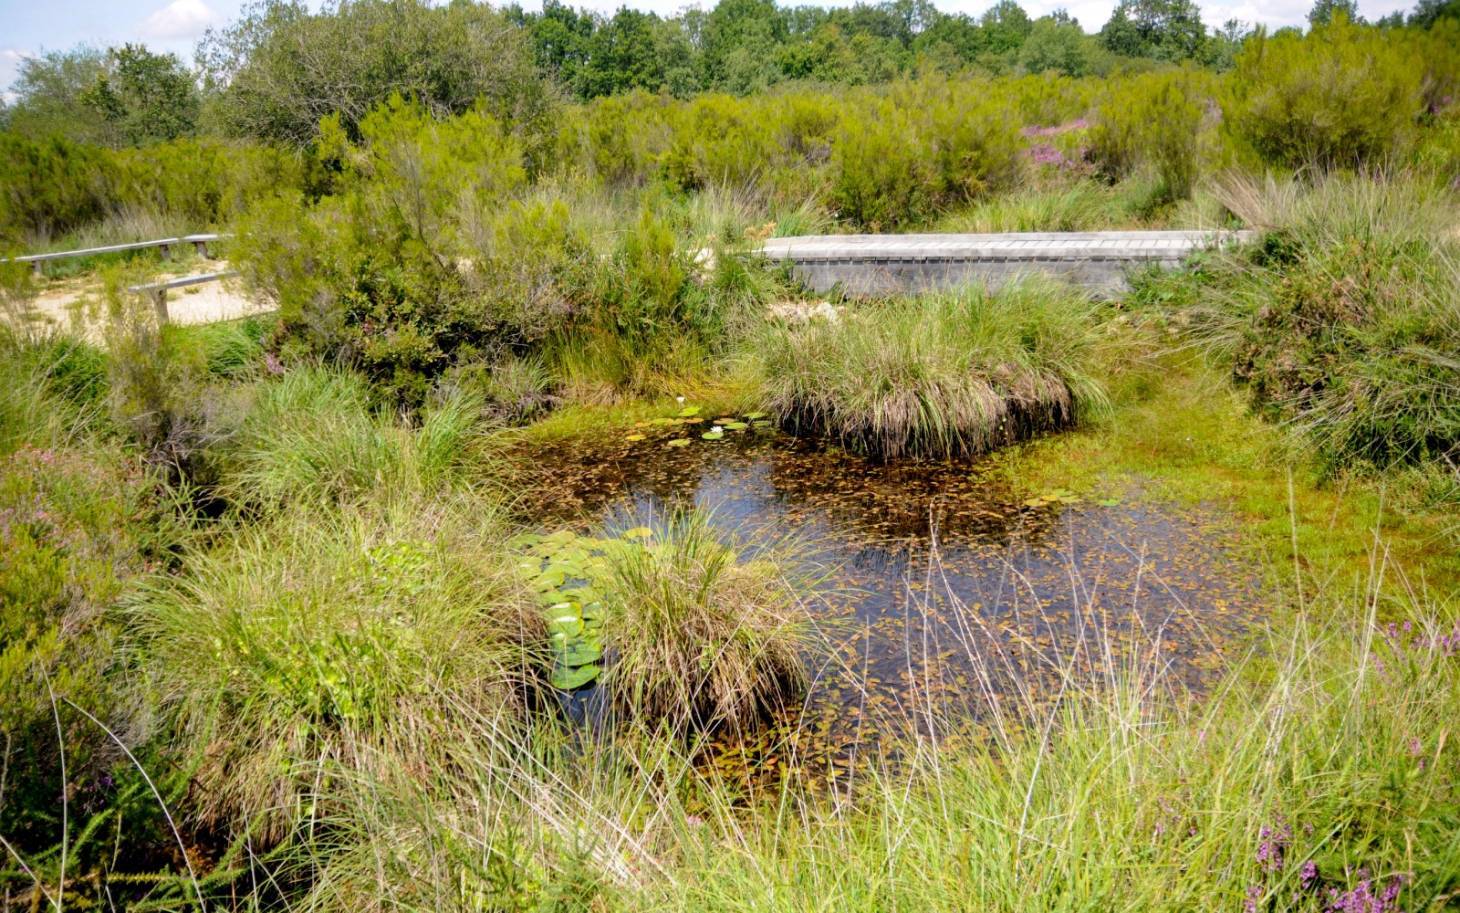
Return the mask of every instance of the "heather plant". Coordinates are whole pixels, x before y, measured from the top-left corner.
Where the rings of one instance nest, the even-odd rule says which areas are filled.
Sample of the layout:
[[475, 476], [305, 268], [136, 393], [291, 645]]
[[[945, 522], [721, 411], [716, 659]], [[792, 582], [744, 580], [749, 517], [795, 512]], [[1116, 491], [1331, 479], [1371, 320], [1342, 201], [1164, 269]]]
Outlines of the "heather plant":
[[[102, 726], [127, 735], [137, 753], [156, 758], [145, 741], [145, 703], [126, 688], [127, 670], [117, 651], [122, 630], [110, 610], [137, 578], [163, 561], [167, 546], [185, 537], [184, 529], [153, 500], [154, 482], [137, 456], [122, 445], [107, 421], [104, 355], [71, 339], [18, 337], [7, 329], [0, 336], [0, 687], [6, 698], [0, 705], [0, 834], [5, 839], [6, 858], [0, 865], [0, 886], [17, 903], [35, 876], [55, 888], [70, 874], [68, 896], [97, 898], [97, 875], [128, 867], [158, 850], [157, 807], [150, 801], [136, 802], [143, 782]], [[126, 844], [133, 852], [120, 861], [111, 849]]]
[[1235, 254], [1215, 264], [1198, 316], [1211, 344], [1231, 360], [1235, 376], [1251, 390], [1255, 404], [1267, 414], [1304, 431], [1332, 464], [1363, 462], [1380, 465], [1453, 461], [1460, 442], [1460, 367], [1452, 356], [1458, 346], [1460, 267], [1455, 245], [1452, 193], [1422, 178], [1388, 180], [1333, 178], [1311, 190], [1268, 193], [1269, 209], [1260, 206], [1263, 195], [1231, 189], [1228, 205], [1243, 209], [1248, 222], [1265, 228], [1264, 240], [1247, 254]]

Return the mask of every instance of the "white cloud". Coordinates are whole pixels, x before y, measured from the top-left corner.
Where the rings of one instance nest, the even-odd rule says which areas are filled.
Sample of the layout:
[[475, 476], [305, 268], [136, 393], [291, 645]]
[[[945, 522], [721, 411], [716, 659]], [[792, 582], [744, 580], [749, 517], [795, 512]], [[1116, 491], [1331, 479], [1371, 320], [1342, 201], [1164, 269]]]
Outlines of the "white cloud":
[[173, 0], [168, 5], [155, 11], [142, 22], [138, 29], [141, 37], [148, 41], [168, 42], [173, 41], [189, 41], [201, 37], [205, 30], [221, 23], [223, 17], [202, 0]]
[[0, 98], [4, 99], [6, 103], [13, 103], [16, 99], [15, 94], [7, 90], [19, 75], [20, 66], [23, 61], [36, 56], [30, 52], [14, 48], [0, 48]]

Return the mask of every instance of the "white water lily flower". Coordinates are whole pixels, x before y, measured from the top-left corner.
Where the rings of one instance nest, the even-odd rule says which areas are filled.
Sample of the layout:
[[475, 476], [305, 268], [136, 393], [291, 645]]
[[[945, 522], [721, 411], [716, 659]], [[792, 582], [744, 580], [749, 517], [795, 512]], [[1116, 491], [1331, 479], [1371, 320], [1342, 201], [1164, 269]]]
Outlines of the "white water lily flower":
[[722, 426], [714, 425], [711, 429], [711, 433], [718, 433], [723, 431]]
[[686, 401], [684, 396], [676, 396], [676, 403], [682, 404]]

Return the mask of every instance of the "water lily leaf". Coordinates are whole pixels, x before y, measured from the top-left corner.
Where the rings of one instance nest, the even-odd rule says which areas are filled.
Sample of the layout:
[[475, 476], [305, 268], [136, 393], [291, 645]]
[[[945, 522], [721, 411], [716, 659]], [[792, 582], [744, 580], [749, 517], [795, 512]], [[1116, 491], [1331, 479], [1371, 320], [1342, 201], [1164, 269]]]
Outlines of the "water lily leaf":
[[646, 440], [646, 435], [639, 433], [630, 434], [625, 437], [625, 440], [629, 442], [636, 442]]
[[1110, 498], [1101, 499], [1096, 502], [1099, 506], [1107, 507], [1113, 507], [1118, 505], [1121, 503], [1121, 499], [1117, 497], [1112, 497]]
[[739, 431], [743, 431], [748, 427], [747, 423], [731, 420], [725, 422], [723, 426], [726, 430]]
[[680, 424], [678, 419], [670, 417], [658, 417], [649, 420], [648, 424], [658, 426], [675, 425]]
[[685, 406], [677, 415], [682, 418], [697, 416], [701, 410], [701, 406]]
[[576, 637], [584, 632], [584, 623], [575, 616], [563, 616], [552, 620], [549, 624], [549, 631], [551, 636]]
[[597, 679], [601, 671], [597, 665], [589, 664], [576, 667], [562, 667], [555, 669], [550, 681], [554, 687], [566, 691], [571, 691], [582, 687]]
[[752, 421], [766, 418], [767, 413], [760, 411], [751, 412], [745, 413], [744, 418]]
[[580, 639], [575, 642], [571, 642], [563, 653], [561, 659], [564, 664], [572, 666], [579, 666], [597, 662], [602, 657], [602, 652], [596, 645], [590, 644]]
[[675, 448], [688, 446], [693, 442], [688, 438], [677, 438], [667, 442], [665, 446]]
[[721, 440], [724, 436], [724, 431], [710, 431], [702, 434], [701, 437], [706, 440]]

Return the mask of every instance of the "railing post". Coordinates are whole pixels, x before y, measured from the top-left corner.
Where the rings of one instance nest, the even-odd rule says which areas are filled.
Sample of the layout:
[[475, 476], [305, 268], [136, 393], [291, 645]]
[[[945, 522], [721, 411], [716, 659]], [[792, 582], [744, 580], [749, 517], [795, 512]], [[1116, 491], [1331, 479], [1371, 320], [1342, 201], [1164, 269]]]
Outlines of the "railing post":
[[35, 277], [39, 278], [43, 276], [43, 261], [39, 260], [32, 261], [32, 270]]
[[207, 241], [199, 239], [193, 242], [196, 250], [196, 253], [203, 258], [208, 259]]
[[169, 318], [166, 298], [168, 290], [164, 287], [160, 287], [151, 291], [159, 326], [164, 326], [169, 322]]
[[161, 259], [165, 261], [170, 260], [170, 255], [169, 244], [158, 244]]

